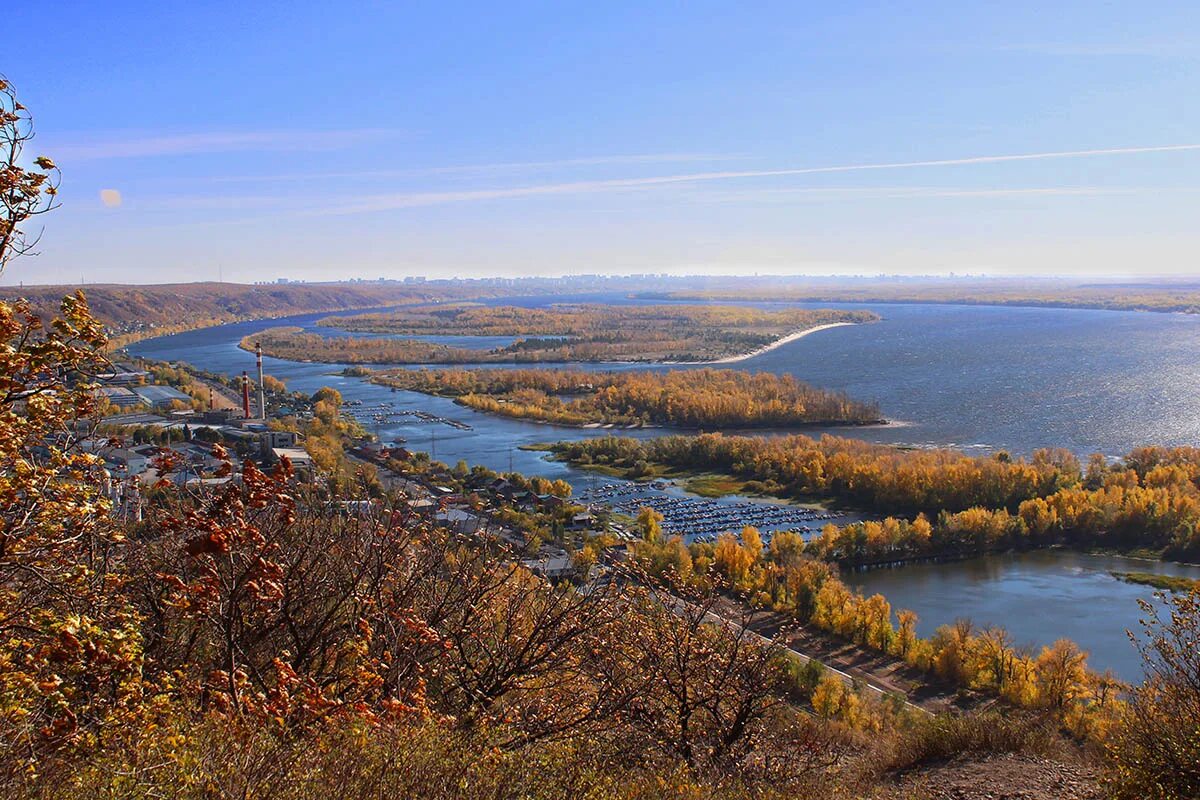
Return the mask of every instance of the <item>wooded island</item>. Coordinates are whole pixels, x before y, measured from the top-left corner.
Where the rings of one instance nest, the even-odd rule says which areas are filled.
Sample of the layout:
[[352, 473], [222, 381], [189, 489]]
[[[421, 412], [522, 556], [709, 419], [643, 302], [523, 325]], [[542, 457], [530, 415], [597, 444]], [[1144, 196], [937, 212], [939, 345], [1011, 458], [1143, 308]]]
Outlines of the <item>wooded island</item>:
[[[873, 322], [880, 318], [872, 312], [825, 309], [789, 309], [773, 311], [730, 305], [652, 305], [646, 306], [556, 305], [546, 308], [452, 304], [322, 319], [319, 326], [372, 335], [328, 337], [291, 327], [272, 328], [243, 340], [242, 347], [250, 350], [258, 340], [269, 355], [290, 360], [362, 364], [444, 364], [542, 362], [704, 362], [743, 357], [786, 338], [821, 326]], [[402, 337], [435, 337], [440, 336], [501, 336], [515, 339], [504, 346], [482, 349]]]
[[812, 387], [788, 375], [752, 374], [737, 370], [708, 368], [695, 370], [643, 371], [601, 373], [572, 370], [500, 370], [494, 369], [394, 370], [372, 376], [372, 382], [405, 390], [455, 398], [457, 402], [473, 409], [510, 417], [564, 425], [637, 427], [655, 425], [685, 428], [780, 428], [821, 424], [869, 424], [883, 422], [877, 404], [854, 401], [842, 393]]

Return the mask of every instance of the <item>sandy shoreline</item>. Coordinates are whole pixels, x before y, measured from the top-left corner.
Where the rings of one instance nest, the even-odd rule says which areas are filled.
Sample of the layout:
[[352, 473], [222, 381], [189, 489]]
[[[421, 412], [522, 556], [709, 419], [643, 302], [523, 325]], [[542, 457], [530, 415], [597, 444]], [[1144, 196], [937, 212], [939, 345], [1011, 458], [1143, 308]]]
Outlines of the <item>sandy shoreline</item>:
[[724, 364], [735, 363], [750, 359], [790, 343], [813, 333], [833, 328], [858, 324], [849, 322], [839, 322], [820, 325], [795, 332], [748, 353], [700, 363], [709, 364]]

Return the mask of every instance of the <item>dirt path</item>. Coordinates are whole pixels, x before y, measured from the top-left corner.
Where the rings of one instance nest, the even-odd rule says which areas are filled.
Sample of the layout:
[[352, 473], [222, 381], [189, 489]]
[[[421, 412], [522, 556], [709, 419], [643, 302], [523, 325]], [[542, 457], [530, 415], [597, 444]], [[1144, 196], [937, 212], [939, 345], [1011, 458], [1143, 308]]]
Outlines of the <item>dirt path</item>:
[[981, 759], [964, 756], [945, 763], [916, 769], [898, 778], [892, 791], [884, 796], [900, 799], [925, 798], [932, 800], [1099, 800], [1105, 796], [1095, 769], [1085, 764], [1026, 755], [1010, 754]]

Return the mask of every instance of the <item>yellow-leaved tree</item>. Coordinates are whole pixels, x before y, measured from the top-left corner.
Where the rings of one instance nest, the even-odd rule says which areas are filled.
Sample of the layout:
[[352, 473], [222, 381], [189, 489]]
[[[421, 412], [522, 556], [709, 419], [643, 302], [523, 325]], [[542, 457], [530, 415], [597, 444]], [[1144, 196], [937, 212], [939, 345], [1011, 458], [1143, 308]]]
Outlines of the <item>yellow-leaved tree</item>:
[[[104, 334], [81, 293], [63, 299], [59, 318], [46, 322], [23, 300], [0, 301], [0, 524], [0, 777], [36, 775], [40, 761], [48, 753], [95, 739], [125, 709], [137, 706], [141, 655], [135, 615], [114, 589], [110, 555], [122, 535], [109, 521], [104, 472], [98, 459], [82, 451], [79, 443], [96, 411], [90, 379], [103, 365]], [[13, 258], [30, 253], [38, 238], [27, 233], [25, 224], [54, 207], [58, 170], [50, 159], [38, 156], [26, 168], [22, 150], [33, 137], [32, 120], [8, 82], [0, 77], [0, 271]]]

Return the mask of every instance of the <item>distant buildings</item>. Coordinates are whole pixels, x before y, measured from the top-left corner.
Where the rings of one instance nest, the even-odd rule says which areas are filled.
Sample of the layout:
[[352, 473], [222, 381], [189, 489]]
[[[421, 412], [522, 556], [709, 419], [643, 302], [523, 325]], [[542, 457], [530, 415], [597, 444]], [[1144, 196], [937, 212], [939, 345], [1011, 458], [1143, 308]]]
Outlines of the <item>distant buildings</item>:
[[130, 389], [123, 386], [101, 386], [96, 391], [96, 397], [107, 402], [117, 408], [133, 408], [143, 405], [143, 399]]
[[278, 447], [271, 449], [271, 463], [276, 463], [286, 458], [290, 464], [296, 476], [302, 479], [309, 479], [314, 475], [315, 469], [311, 456], [303, 448], [291, 447]]
[[482, 526], [482, 520], [477, 514], [458, 508], [450, 508], [435, 515], [435, 521], [439, 526], [458, 534], [469, 534], [477, 532]]
[[578, 569], [569, 555], [564, 551], [541, 552], [538, 557], [523, 560], [521, 564], [531, 571], [551, 581], [569, 579], [576, 576]]
[[146, 405], [155, 410], [170, 408], [174, 403], [191, 404], [192, 398], [187, 394], [172, 387], [158, 385], [134, 386], [131, 391]]
[[118, 369], [111, 373], [103, 373], [95, 376], [96, 381], [103, 385], [110, 386], [130, 386], [144, 384], [149, 375], [146, 371], [133, 369], [129, 367], [119, 365]]
[[95, 392], [97, 397], [120, 409], [131, 409], [143, 406], [156, 410], [169, 409], [175, 401], [190, 406], [193, 400], [189, 395], [170, 386], [146, 384], [150, 377], [149, 373], [127, 364], [115, 364], [113, 372], [98, 374], [94, 378], [99, 385]]

